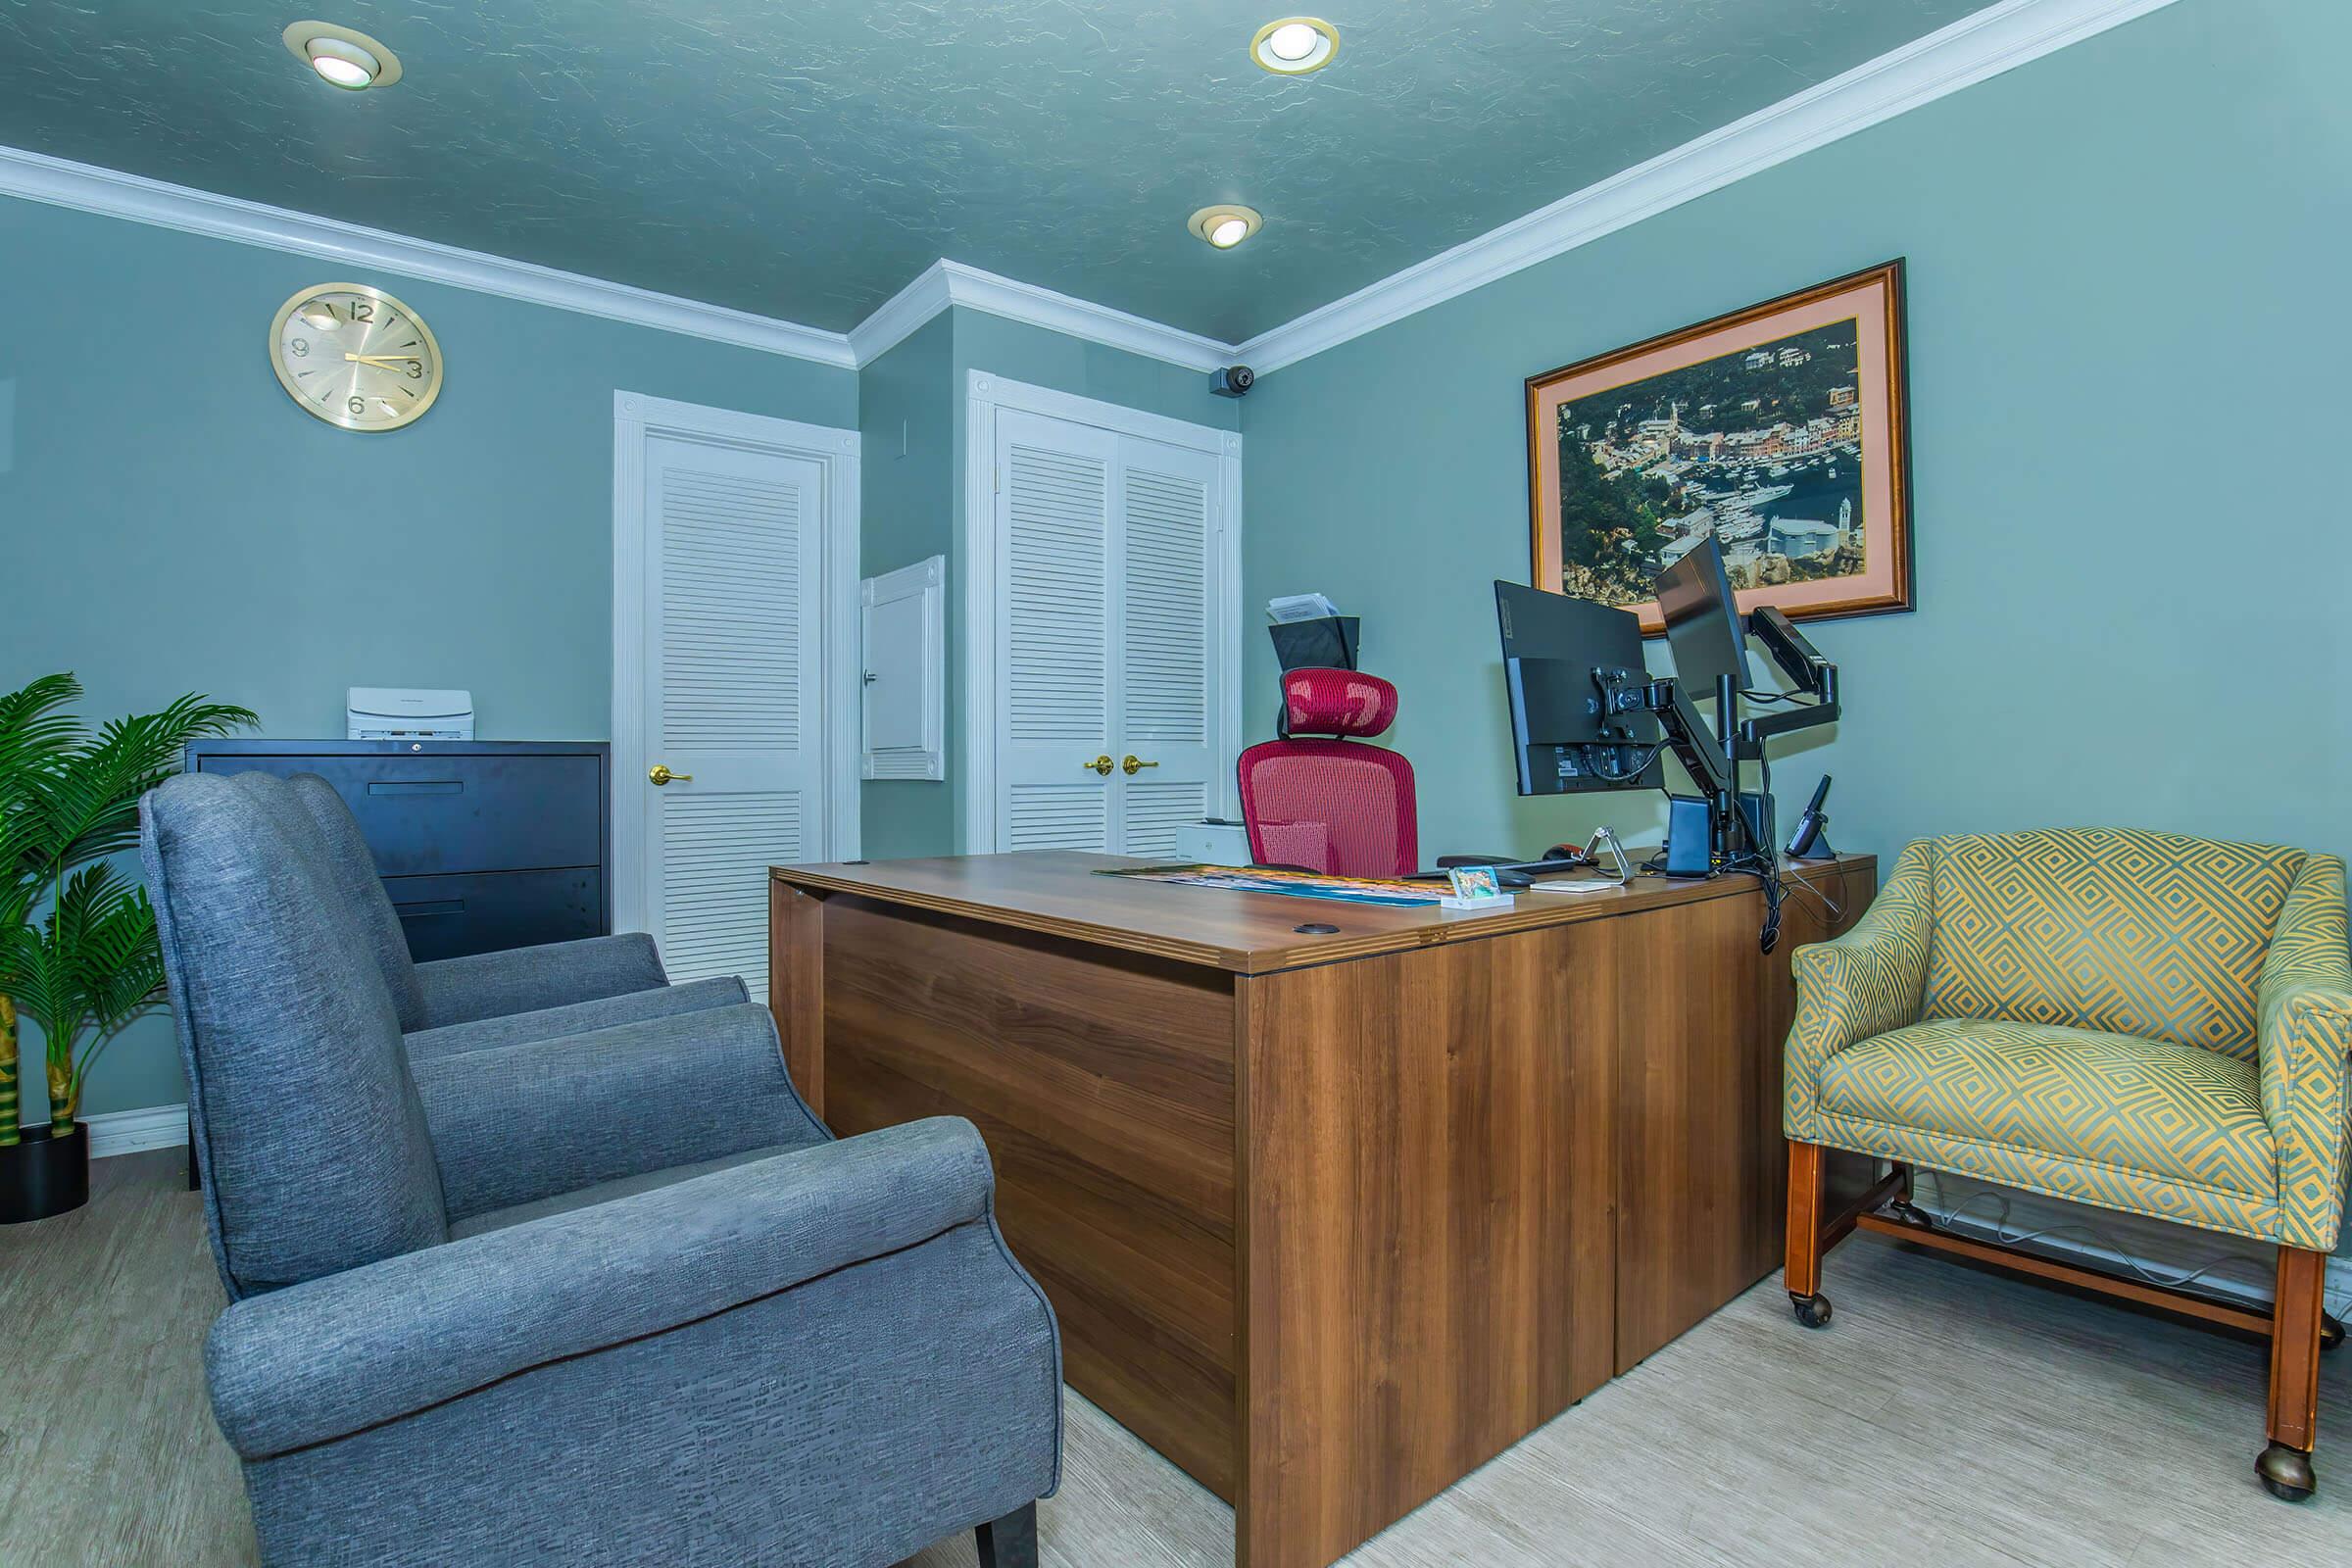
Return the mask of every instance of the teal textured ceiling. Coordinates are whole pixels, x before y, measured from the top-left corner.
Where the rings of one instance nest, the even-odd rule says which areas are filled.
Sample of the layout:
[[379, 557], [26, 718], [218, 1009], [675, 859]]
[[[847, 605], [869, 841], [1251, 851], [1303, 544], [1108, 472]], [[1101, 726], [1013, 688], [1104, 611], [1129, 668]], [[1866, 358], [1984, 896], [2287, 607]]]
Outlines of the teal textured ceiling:
[[[0, 0], [0, 143], [814, 325], [847, 329], [941, 256], [1227, 340], [1248, 337], [1891, 49], [1978, 9], [1979, 0], [1338, 0], [1320, 7], [1344, 37], [1334, 65], [1305, 78], [1276, 78], [1248, 61], [1250, 35], [1283, 10], [1270, 0], [416, 0], [382, 4], [318, 0]], [[325, 86], [285, 51], [278, 34], [304, 11], [377, 35], [403, 58], [407, 78], [392, 88], [351, 95]], [[1218, 254], [1186, 234], [1189, 213], [1220, 200], [1259, 207], [1266, 227], [1238, 251]]]

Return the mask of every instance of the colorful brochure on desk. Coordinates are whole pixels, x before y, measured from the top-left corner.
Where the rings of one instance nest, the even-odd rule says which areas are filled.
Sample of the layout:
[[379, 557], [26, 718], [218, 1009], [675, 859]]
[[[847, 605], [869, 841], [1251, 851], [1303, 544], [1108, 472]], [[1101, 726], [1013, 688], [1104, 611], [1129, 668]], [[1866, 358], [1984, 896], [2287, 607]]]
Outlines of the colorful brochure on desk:
[[1428, 906], [1440, 905], [1447, 893], [1444, 885], [1418, 884], [1405, 881], [1343, 877], [1307, 872], [1198, 864], [1173, 864], [1152, 866], [1100, 869], [1094, 874], [1179, 885], [1319, 899], [1353, 904], [1392, 906]]

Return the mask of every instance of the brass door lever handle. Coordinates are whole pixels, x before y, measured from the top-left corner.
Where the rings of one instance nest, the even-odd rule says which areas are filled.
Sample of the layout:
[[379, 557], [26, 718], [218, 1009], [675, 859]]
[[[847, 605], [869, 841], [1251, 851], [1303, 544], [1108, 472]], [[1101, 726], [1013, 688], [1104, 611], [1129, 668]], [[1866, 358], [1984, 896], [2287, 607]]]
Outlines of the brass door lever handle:
[[649, 769], [648, 776], [651, 783], [657, 787], [665, 786], [674, 781], [693, 781], [693, 774], [673, 772], [666, 764], [656, 764]]
[[1100, 775], [1107, 776], [1113, 768], [1113, 760], [1109, 755], [1103, 754], [1089, 761], [1081, 761], [1082, 768], [1094, 770]]
[[1159, 762], [1143, 760], [1133, 754], [1127, 754], [1121, 765], [1123, 772], [1131, 777], [1144, 768], [1159, 766]]

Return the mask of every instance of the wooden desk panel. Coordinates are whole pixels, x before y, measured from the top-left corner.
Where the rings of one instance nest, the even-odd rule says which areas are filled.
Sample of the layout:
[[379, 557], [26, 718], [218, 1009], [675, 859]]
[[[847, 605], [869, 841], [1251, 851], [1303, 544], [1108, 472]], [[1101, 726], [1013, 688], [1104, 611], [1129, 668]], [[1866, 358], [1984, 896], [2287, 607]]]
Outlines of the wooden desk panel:
[[1811, 869], [1784, 900], [1782, 937], [1770, 956], [1759, 951], [1757, 899], [1688, 905], [1588, 930], [1595, 959], [1616, 977], [1616, 1037], [1620, 1044], [1616, 1370], [1624, 1373], [1783, 1264], [1788, 1149], [1782, 1126], [1783, 1048], [1794, 1011], [1789, 956], [1795, 947], [1834, 936], [1856, 920], [1876, 887], [1871, 866]]
[[1524, 1436], [1609, 1378], [1613, 1034], [1578, 977], [1583, 926], [1547, 930], [1244, 979], [1245, 1486], [1236, 1520], [1241, 1559], [1258, 1568], [1328, 1563]]
[[1068, 1382], [1225, 1498], [1234, 1496], [1236, 1346], [1233, 996], [1230, 975], [849, 898], [833, 898], [822, 906], [824, 1078], [828, 1122], [844, 1137], [926, 1115], [964, 1115], [982, 1131], [998, 1170], [998, 1218], [1014, 1252], [1040, 1280], [1062, 1322]]
[[1761, 1138], [1753, 1015], [1763, 969], [1755, 901], [1720, 901], [1659, 911], [1641, 921], [1618, 921], [1590, 931], [1589, 957], [1611, 978], [1609, 1003], [1619, 1054], [1615, 1368], [1621, 1374], [1699, 1321], [1770, 1269], [1750, 1266], [1769, 1250], [1764, 1240], [1785, 1207], [1785, 1194], [1764, 1191], [1760, 1175], [1781, 1140], [1775, 1088], [1772, 1138]]

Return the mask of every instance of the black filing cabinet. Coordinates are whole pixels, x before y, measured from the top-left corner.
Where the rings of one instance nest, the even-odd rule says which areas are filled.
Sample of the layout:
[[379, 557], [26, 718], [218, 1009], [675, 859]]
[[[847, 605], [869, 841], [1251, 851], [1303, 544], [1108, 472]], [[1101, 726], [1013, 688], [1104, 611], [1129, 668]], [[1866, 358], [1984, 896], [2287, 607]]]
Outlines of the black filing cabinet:
[[241, 739], [197, 741], [187, 749], [189, 771], [316, 773], [333, 785], [358, 819], [416, 959], [422, 961], [607, 934], [611, 930], [609, 746], [603, 743], [375, 741], [278, 741]]

